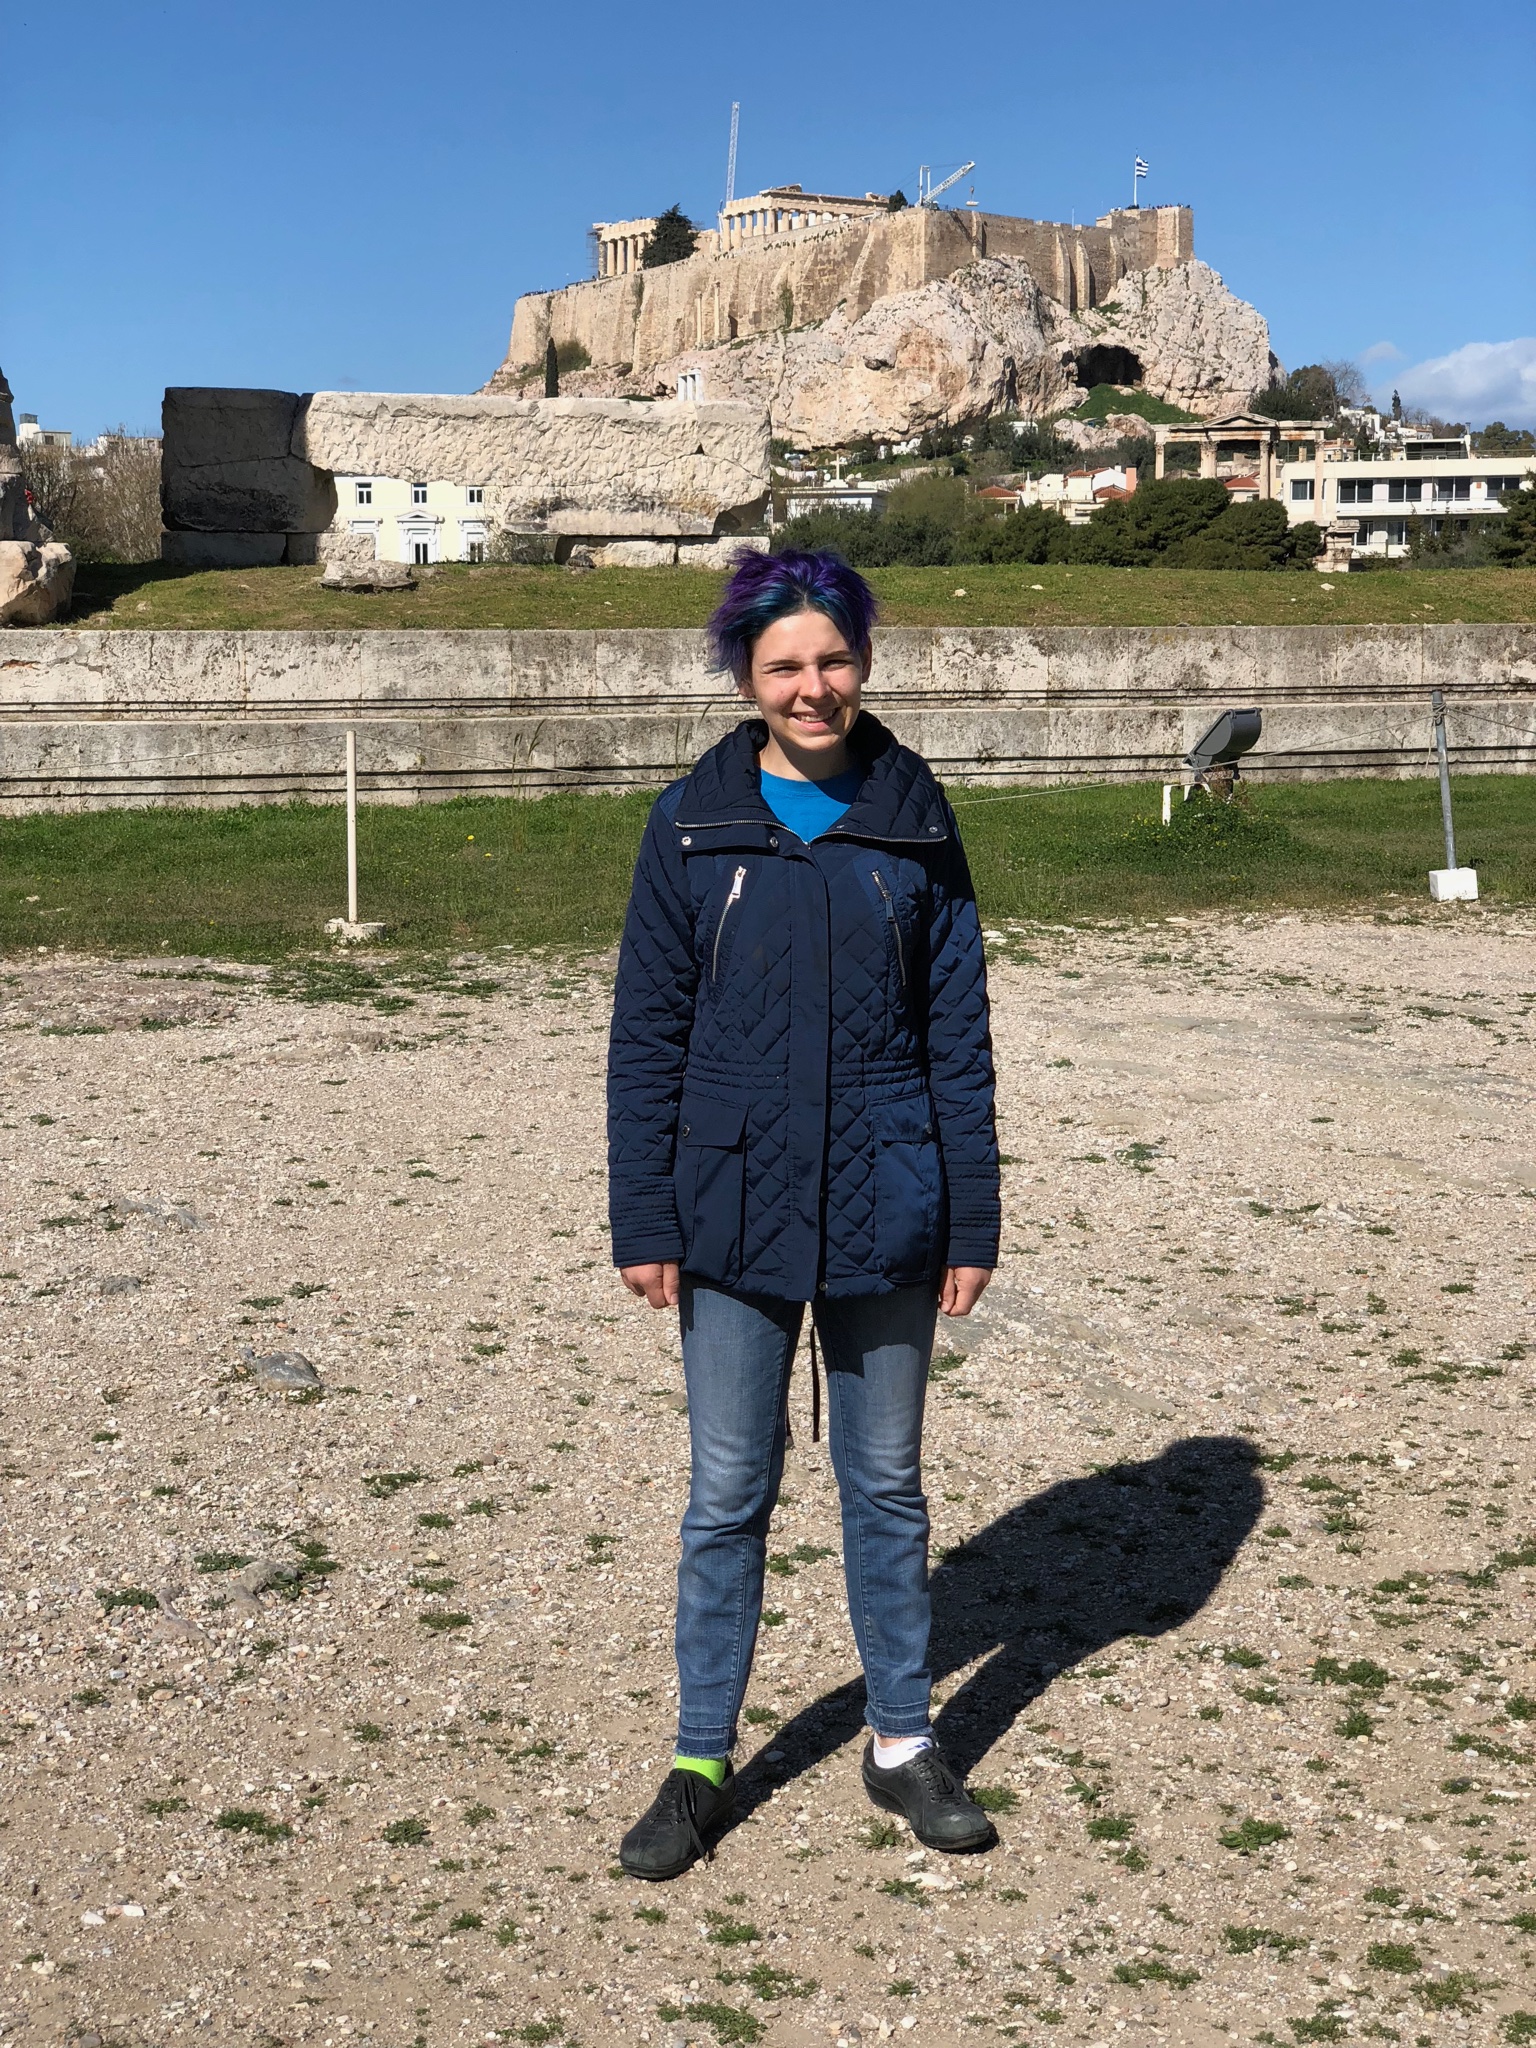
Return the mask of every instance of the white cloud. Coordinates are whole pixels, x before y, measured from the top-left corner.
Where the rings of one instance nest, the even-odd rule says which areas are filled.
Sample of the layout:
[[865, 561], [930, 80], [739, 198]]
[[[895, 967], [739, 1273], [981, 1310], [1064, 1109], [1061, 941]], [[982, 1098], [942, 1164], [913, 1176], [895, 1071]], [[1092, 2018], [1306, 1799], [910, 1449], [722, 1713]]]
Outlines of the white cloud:
[[1404, 352], [1389, 340], [1384, 339], [1373, 344], [1365, 349], [1360, 356], [1360, 362], [1367, 364], [1404, 360]]
[[1465, 419], [1475, 427], [1498, 417], [1511, 425], [1536, 426], [1536, 337], [1524, 337], [1496, 343], [1471, 342], [1445, 355], [1407, 368], [1392, 380], [1406, 404], [1452, 419]]

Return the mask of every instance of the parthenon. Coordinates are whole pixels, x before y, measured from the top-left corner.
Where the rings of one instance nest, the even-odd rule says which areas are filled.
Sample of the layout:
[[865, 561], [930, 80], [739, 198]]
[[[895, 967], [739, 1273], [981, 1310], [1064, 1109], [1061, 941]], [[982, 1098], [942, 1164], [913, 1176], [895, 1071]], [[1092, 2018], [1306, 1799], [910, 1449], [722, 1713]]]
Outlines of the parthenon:
[[[720, 211], [717, 228], [699, 231], [695, 253], [720, 254], [736, 250], [755, 240], [832, 222], [877, 217], [890, 210], [887, 196], [870, 192], [859, 197], [808, 193], [798, 183], [772, 188], [727, 204]], [[630, 220], [594, 223], [590, 233], [597, 249], [597, 275], [600, 280], [629, 274], [642, 268], [645, 250], [656, 230], [656, 217], [641, 217]]]

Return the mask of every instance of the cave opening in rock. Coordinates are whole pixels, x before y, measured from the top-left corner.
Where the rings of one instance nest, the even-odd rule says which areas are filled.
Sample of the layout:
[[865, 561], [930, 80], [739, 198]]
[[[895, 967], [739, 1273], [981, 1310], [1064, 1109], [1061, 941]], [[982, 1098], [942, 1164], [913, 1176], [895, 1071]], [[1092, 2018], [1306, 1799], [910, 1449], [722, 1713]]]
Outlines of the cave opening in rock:
[[1142, 362], [1133, 351], [1120, 345], [1100, 344], [1081, 351], [1076, 358], [1077, 381], [1090, 390], [1100, 384], [1127, 386], [1139, 384], [1144, 374]]

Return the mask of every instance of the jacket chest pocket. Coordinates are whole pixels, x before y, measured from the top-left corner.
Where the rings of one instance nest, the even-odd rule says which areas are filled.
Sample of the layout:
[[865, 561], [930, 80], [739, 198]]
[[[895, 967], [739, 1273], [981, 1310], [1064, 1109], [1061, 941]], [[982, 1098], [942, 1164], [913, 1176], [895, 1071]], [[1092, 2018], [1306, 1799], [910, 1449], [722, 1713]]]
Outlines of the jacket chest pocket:
[[870, 880], [880, 907], [880, 914], [885, 927], [887, 946], [903, 997], [908, 994], [911, 965], [912, 942], [909, 932], [904, 928], [894, 878], [880, 866], [870, 870]]
[[930, 1104], [925, 1096], [872, 1105], [869, 1114], [875, 1152], [876, 1244], [881, 1267], [892, 1281], [915, 1283], [930, 1277], [938, 1257], [944, 1191], [941, 1161]]
[[748, 879], [748, 867], [739, 863], [734, 869], [718, 912], [706, 922], [704, 959], [711, 983], [718, 983], [723, 962], [728, 962], [730, 942], [735, 937], [735, 928], [739, 921], [744, 893]]
[[689, 1272], [722, 1282], [732, 1282], [741, 1268], [745, 1187], [745, 1105], [702, 1096], [685, 1095], [681, 1103], [674, 1178], [679, 1220], [686, 1248], [683, 1264]]

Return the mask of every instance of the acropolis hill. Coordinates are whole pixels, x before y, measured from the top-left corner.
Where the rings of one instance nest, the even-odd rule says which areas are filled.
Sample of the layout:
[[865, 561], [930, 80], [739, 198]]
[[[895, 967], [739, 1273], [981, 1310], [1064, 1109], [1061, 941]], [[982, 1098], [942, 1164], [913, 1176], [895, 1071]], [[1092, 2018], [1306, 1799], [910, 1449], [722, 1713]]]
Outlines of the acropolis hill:
[[568, 394], [746, 400], [768, 409], [774, 433], [805, 446], [841, 445], [866, 436], [894, 439], [1006, 410], [1037, 414], [1074, 404], [1095, 383], [1140, 384], [1149, 392], [1204, 417], [1239, 408], [1275, 371], [1265, 320], [1194, 256], [1192, 213], [1178, 206], [1116, 210], [1083, 227], [929, 205], [890, 211], [880, 194], [837, 198], [786, 185], [733, 204], [685, 260], [648, 268], [641, 261], [655, 221], [642, 219], [596, 226], [597, 277], [559, 291], [527, 294], [517, 302], [507, 358], [486, 389], [524, 392], [542, 371], [548, 341], [586, 365], [561, 379]]

